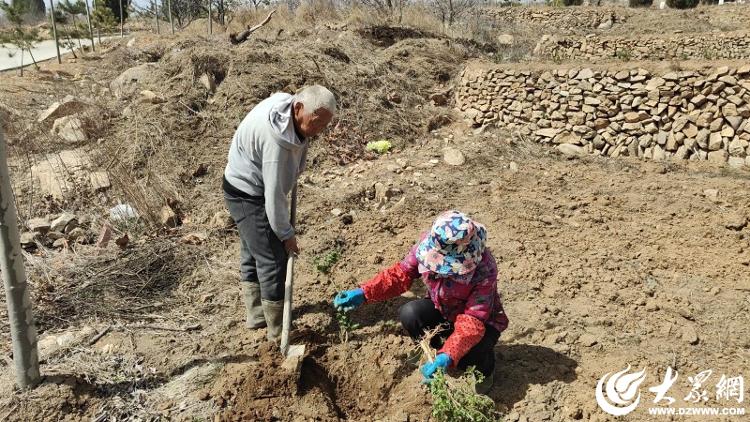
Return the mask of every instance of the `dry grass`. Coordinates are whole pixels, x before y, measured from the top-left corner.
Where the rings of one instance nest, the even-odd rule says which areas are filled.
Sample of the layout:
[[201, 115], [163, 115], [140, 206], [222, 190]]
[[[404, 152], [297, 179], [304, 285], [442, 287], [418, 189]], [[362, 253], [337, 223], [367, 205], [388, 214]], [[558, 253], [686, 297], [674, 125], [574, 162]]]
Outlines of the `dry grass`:
[[418, 347], [421, 351], [424, 358], [429, 362], [433, 362], [436, 356], [436, 352], [431, 346], [431, 341], [442, 332], [446, 330], [448, 327], [447, 323], [436, 326], [432, 329], [425, 332], [425, 333], [418, 343]]
[[[295, 32], [295, 30], [318, 28], [323, 27], [357, 29], [383, 25], [390, 26], [404, 26], [453, 38], [469, 39], [482, 43], [494, 43], [498, 32], [492, 20], [487, 18], [485, 14], [478, 11], [470, 14], [450, 27], [445, 27], [427, 2], [417, 2], [408, 4], [401, 10], [395, 10], [391, 13], [386, 13], [357, 3], [345, 8], [334, 8], [330, 2], [323, 0], [306, 2], [293, 13], [283, 7], [276, 8], [277, 13], [263, 30], [267, 33], [277, 33], [281, 30]], [[237, 31], [247, 26], [253, 25], [264, 19], [271, 8], [255, 10], [244, 10], [238, 13], [230, 26], [230, 31]]]
[[46, 329], [69, 326], [76, 320], [83, 318], [96, 318], [141, 321], [149, 319], [148, 315], [165, 306], [173, 305], [180, 299], [170, 294], [185, 274], [194, 267], [196, 249], [178, 245], [169, 239], [155, 239], [122, 252], [112, 248], [103, 250], [90, 248], [64, 254], [34, 255], [25, 254], [28, 278], [33, 286], [36, 320], [40, 326]]

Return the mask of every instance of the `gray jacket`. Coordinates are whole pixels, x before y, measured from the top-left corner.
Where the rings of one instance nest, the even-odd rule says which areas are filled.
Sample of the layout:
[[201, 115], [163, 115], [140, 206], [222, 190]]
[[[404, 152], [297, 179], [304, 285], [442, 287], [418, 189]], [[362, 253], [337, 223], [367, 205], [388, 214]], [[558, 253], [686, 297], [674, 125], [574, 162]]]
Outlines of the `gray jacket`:
[[284, 93], [276, 93], [254, 107], [237, 128], [230, 147], [227, 164], [224, 175], [228, 182], [236, 188], [252, 196], [264, 196], [266, 213], [272, 230], [283, 241], [293, 237], [295, 232], [290, 223], [289, 204], [288, 197], [300, 173], [304, 170], [308, 144], [297, 136], [294, 126], [292, 105], [294, 96]]

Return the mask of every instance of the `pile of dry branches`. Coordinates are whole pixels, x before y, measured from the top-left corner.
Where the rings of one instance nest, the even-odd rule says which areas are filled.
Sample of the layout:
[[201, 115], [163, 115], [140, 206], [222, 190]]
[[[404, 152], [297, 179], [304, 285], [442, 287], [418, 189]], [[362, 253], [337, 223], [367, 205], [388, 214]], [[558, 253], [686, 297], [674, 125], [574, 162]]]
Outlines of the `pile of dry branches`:
[[172, 239], [154, 239], [121, 252], [114, 249], [98, 250], [95, 254], [80, 250], [76, 253], [59, 254], [49, 257], [27, 255], [29, 279], [33, 284], [36, 319], [41, 328], [66, 327], [76, 320], [86, 318], [119, 319], [141, 321], [150, 319], [149, 314], [178, 299], [170, 294], [184, 274], [192, 269], [190, 262], [195, 260], [188, 246], [176, 244]]

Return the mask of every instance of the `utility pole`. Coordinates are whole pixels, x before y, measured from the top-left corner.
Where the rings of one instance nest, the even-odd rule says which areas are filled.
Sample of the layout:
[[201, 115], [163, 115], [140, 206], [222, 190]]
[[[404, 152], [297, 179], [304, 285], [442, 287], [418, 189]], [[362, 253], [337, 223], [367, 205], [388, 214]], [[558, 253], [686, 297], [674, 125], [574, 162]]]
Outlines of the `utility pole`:
[[92, 26], [91, 17], [88, 1], [89, 0], [84, 0], [85, 5], [86, 9], [86, 13], [88, 25], [89, 33], [92, 44], [92, 52], [95, 52], [95, 44], [93, 30]]
[[172, 12], [172, 4], [171, 0], [167, 0], [168, 10], [168, 15], [171, 29], [171, 33], [174, 35], [175, 32], [173, 19]]
[[8, 170], [6, 144], [0, 126], [0, 268], [5, 288], [12, 343], [16, 382], [19, 388], [23, 389], [35, 387], [40, 381], [37, 341], [37, 335], [21, 251], [16, 209]]
[[57, 31], [56, 27], [55, 12], [53, 1], [54, 0], [50, 0], [51, 14], [53, 33], [55, 44], [57, 54], [58, 64], [61, 64], [61, 58], [58, 39]]

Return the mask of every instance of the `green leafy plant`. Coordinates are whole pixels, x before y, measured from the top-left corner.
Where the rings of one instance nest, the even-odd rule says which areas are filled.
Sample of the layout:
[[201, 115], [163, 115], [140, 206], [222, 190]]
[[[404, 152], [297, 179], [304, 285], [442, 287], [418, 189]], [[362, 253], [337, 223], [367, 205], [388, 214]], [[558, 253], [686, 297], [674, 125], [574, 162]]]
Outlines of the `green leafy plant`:
[[336, 317], [339, 327], [339, 332], [342, 343], [347, 343], [349, 338], [349, 333], [361, 327], [359, 324], [352, 321], [348, 312], [342, 311], [336, 311]]
[[[432, 417], [439, 422], [494, 422], [500, 420], [498, 412], [496, 412], [493, 400], [487, 396], [476, 393], [476, 385], [483, 381], [483, 376], [474, 367], [470, 367], [458, 378], [448, 376], [441, 369], [435, 373], [429, 387], [433, 402]], [[448, 327], [444, 325], [440, 325], [427, 332], [418, 343], [418, 350], [421, 350], [423, 357], [430, 362], [434, 361], [436, 353], [430, 345], [433, 338], [445, 332]]]
[[382, 140], [370, 142], [366, 145], [366, 150], [375, 152], [379, 154], [383, 154], [388, 152], [392, 148], [392, 144], [389, 140], [382, 139]]
[[99, 35], [99, 42], [101, 42], [101, 32], [104, 31], [105, 33], [113, 31], [118, 26], [118, 22], [112, 10], [103, 2], [96, 2], [91, 17], [92, 21], [92, 25], [96, 28]]
[[324, 274], [329, 274], [331, 270], [340, 259], [341, 257], [341, 253], [340, 249], [336, 248], [331, 250], [320, 256], [316, 256], [313, 260], [316, 269], [320, 272]]
[[475, 393], [476, 384], [480, 383], [483, 379], [482, 375], [474, 368], [470, 366], [460, 378], [451, 378], [442, 371], [438, 371], [434, 376], [429, 388], [433, 401], [432, 417], [439, 422], [492, 422], [500, 420], [492, 398]]

